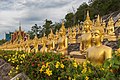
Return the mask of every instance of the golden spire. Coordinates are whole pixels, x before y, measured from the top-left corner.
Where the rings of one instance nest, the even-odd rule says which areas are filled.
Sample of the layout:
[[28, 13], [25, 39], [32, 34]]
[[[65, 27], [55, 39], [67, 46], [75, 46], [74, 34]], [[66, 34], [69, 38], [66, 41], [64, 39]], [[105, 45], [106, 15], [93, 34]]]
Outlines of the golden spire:
[[49, 34], [53, 34], [53, 32], [51, 28], [51, 33]]
[[64, 25], [64, 21], [62, 21], [62, 27], [60, 28], [60, 32], [61, 32], [65, 35], [66, 34], [66, 30]]
[[114, 22], [112, 17], [111, 17], [108, 22], [108, 26], [113, 27], [114, 26]]
[[87, 11], [87, 13], [86, 20], [90, 20], [89, 13], [89, 11]]
[[100, 18], [99, 13], [97, 17], [97, 22], [101, 23], [100, 22]]
[[105, 29], [106, 24], [104, 19], [102, 22], [103, 29], [104, 27]]
[[87, 14], [86, 19], [83, 24], [86, 25], [92, 25], [92, 21], [90, 20], [89, 11], [87, 11]]
[[101, 26], [100, 17], [98, 14], [95, 24], [95, 27], [100, 27]]
[[19, 20], [19, 31], [21, 31], [21, 22]]
[[51, 28], [51, 33], [50, 31], [49, 37], [53, 37], [54, 35], [52, 30]]
[[61, 29], [63, 29], [63, 32], [65, 30], [64, 21], [62, 21], [62, 25]]

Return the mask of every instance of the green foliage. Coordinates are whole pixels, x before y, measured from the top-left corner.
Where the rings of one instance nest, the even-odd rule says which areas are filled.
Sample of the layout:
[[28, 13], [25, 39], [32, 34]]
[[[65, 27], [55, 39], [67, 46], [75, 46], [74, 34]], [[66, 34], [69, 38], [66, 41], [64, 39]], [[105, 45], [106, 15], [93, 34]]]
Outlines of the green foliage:
[[45, 25], [44, 23], [42, 27], [37, 25], [36, 23], [35, 26], [32, 26], [31, 31], [28, 31], [29, 36], [30, 34], [30, 39], [33, 39], [36, 34], [38, 38], [42, 37], [45, 32], [46, 36], [50, 33], [50, 29], [54, 30], [53, 31], [53, 33], [54, 33], [60, 29], [61, 25], [61, 23], [54, 22], [56, 23], [53, 24], [51, 20], [47, 20], [46, 18], [45, 23]]
[[42, 37], [42, 32], [41, 34], [42, 30], [42, 27], [37, 25], [36, 23], [35, 25], [31, 27], [31, 31], [28, 31], [29, 36], [30, 34], [30, 39], [33, 39], [36, 34], [38, 38]]
[[[75, 21], [73, 21], [70, 20], [72, 19], [76, 21], [75, 22], [74, 26], [76, 23], [77, 24], [81, 22], [79, 21], [84, 21], [86, 16], [86, 11], [89, 10], [90, 11], [90, 15], [91, 19], [95, 19], [96, 17], [96, 15], [100, 14], [98, 15], [103, 16], [114, 12], [120, 10], [120, 0], [95, 0], [92, 2], [88, 5], [88, 4], [84, 2], [84, 3], [80, 5], [76, 12], [75, 11], [74, 17], [70, 18], [72, 17], [67, 15], [70, 15], [70, 13], [69, 13], [65, 16], [67, 26], [69, 26], [67, 25], [72, 26], [74, 25], [72, 23], [72, 25], [70, 24]], [[66, 20], [66, 16], [68, 17]], [[69, 20], [70, 22], [68, 25]]]
[[113, 53], [113, 58], [111, 59], [106, 60], [103, 66], [106, 70], [106, 76], [104, 76], [108, 79], [111, 78], [113, 80], [117, 80], [115, 79], [119, 80], [120, 78], [119, 79], [120, 73], [120, 53], [116, 52]]
[[0, 41], [0, 45], [4, 44], [6, 42], [7, 41], [3, 39], [1, 40]]
[[45, 23], [43, 26], [43, 34], [44, 32], [47, 36], [50, 32], [51, 27], [52, 28], [51, 24], [52, 26], [52, 21], [51, 20], [47, 20], [46, 18]]
[[61, 27], [61, 23], [59, 23], [55, 22], [52, 26], [53, 26], [53, 32], [55, 35], [55, 32], [59, 30]]
[[75, 17], [73, 13], [69, 13], [65, 16], [66, 22], [65, 21], [66, 28], [70, 27], [74, 25]]
[[120, 1], [118, 0], [93, 0], [95, 1], [91, 3], [90, 6], [90, 7], [94, 9], [94, 14], [100, 14], [102, 16], [113, 12], [116, 11], [120, 10]]
[[84, 21], [86, 16], [86, 12], [88, 9], [88, 4], [84, 2], [84, 3], [80, 5], [75, 14], [76, 18], [76, 23], [77, 25], [79, 21]]
[[[73, 79], [78, 80], [120, 80], [120, 53], [116, 52], [113, 52], [113, 56], [112, 58], [105, 61], [103, 65], [95, 65], [87, 61], [81, 64], [77, 63], [75, 60], [71, 60], [66, 56], [60, 55], [62, 54], [50, 53], [28, 53], [12, 51], [0, 51], [0, 58], [2, 58], [8, 62], [13, 66], [15, 66], [19, 73], [20, 72], [24, 72], [28, 75], [30, 79], [35, 80], [58, 80], [56, 79], [63, 80], [69, 80]], [[21, 62], [22, 60], [22, 64]]]

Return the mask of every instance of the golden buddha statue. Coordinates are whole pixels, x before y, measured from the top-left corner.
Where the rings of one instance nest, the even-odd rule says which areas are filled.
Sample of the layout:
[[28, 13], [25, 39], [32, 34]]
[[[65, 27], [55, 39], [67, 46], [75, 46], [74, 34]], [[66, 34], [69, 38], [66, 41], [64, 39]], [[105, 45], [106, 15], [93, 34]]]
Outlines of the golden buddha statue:
[[106, 25], [105, 20], [103, 20], [102, 25], [102, 26], [105, 30]]
[[23, 38], [22, 41], [21, 39], [19, 45], [20, 47], [19, 51], [20, 49], [20, 51], [24, 50], [24, 46], [25, 46]]
[[46, 46], [47, 41], [47, 37], [45, 36], [45, 32], [44, 35], [41, 40], [42, 48], [41, 47], [40, 52], [45, 53], [43, 52], [48, 52], [48, 48]]
[[115, 35], [114, 28], [114, 22], [112, 18], [113, 17], [111, 17], [108, 22], [106, 29], [106, 33], [104, 37], [105, 38], [109, 40], [107, 41], [116, 41], [117, 39]]
[[87, 10], [87, 15], [86, 19], [83, 24], [83, 33], [82, 34], [78, 39], [80, 42], [80, 49], [81, 53], [84, 53], [85, 52], [87, 48], [91, 47], [91, 30], [92, 24], [93, 26], [91, 19], [90, 21], [89, 12]]
[[33, 40], [34, 49], [32, 49], [36, 52], [38, 52], [38, 38], [36, 34]]
[[54, 36], [52, 29], [51, 30], [51, 31], [49, 35], [48, 36], [47, 44], [48, 46], [48, 51], [51, 51], [55, 49], [55, 45]]
[[54, 36], [54, 40], [56, 45], [58, 43], [59, 35], [58, 31], [57, 30]]
[[31, 52], [31, 48], [30, 47], [31, 43], [29, 39], [28, 41], [27, 39], [25, 47], [25, 52], [31, 53], [29, 52]]
[[47, 48], [45, 43], [43, 43], [43, 45], [41, 49], [40, 48], [40, 52], [45, 53], [43, 52], [48, 52], [48, 48]]
[[72, 28], [69, 28], [68, 35], [68, 43], [72, 43]]
[[58, 44], [57, 50], [64, 55], [67, 54], [68, 43], [68, 39], [66, 35], [66, 30], [64, 24], [64, 22], [62, 22], [62, 26], [59, 31], [59, 35]]
[[76, 31], [76, 27], [75, 26], [72, 30], [72, 43], [76, 43], [76, 33], [77, 35]]
[[108, 24], [106, 30], [108, 35], [115, 35], [114, 30], [114, 22], [112, 17], [111, 17], [108, 22]]
[[120, 27], [120, 16], [118, 20], [115, 24], [115, 27]]
[[69, 30], [69, 34], [68, 38], [69, 36], [68, 42], [71, 43], [76, 43], [76, 36], [77, 32], [76, 34], [76, 28], [74, 26], [73, 28]]
[[104, 29], [101, 27], [94, 27], [92, 31], [92, 40], [93, 46], [89, 48], [88, 48], [86, 52], [87, 52], [87, 59], [91, 61], [93, 63], [97, 64], [101, 64], [107, 59], [112, 57], [112, 48], [108, 47], [109, 46], [102, 45], [103, 36], [104, 32]]
[[69, 38], [70, 32], [70, 28], [67, 29], [67, 34], [66, 34]]

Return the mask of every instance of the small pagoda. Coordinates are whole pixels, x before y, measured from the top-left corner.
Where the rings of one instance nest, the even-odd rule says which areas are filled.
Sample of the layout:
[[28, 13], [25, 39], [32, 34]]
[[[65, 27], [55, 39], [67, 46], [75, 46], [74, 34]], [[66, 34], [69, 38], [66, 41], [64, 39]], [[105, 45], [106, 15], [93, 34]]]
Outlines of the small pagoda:
[[11, 36], [11, 42], [14, 43], [19, 43], [22, 39], [22, 41], [26, 41], [28, 39], [29, 35], [23, 31], [22, 32], [21, 26], [20, 24], [19, 29], [20, 30], [15, 31]]

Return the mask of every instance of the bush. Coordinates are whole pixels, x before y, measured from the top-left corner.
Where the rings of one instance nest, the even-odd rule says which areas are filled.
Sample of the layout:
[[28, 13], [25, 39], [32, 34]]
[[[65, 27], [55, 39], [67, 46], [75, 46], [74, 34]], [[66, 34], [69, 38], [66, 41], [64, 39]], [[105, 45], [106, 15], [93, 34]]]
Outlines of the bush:
[[0, 58], [2, 58], [8, 62], [13, 66], [15, 67], [15, 69], [19, 72], [17, 73], [22, 72], [26, 73], [26, 75], [28, 75], [30, 79], [35, 80], [40, 80], [38, 79], [45, 80], [64, 80], [69, 80], [73, 79], [78, 80], [120, 80], [120, 53], [116, 52], [114, 52], [113, 57], [112, 59], [109, 59], [105, 61], [103, 65], [100, 65], [96, 66], [88, 61], [85, 62], [81, 64], [77, 63], [75, 60], [71, 60], [66, 56], [60, 55], [62, 54], [50, 53], [28, 53], [12, 51], [0, 51]]

